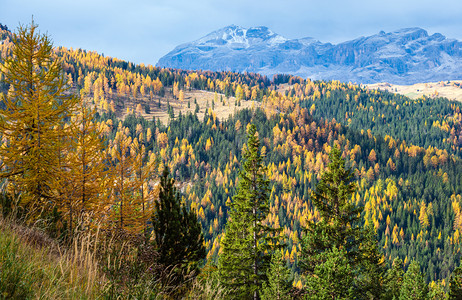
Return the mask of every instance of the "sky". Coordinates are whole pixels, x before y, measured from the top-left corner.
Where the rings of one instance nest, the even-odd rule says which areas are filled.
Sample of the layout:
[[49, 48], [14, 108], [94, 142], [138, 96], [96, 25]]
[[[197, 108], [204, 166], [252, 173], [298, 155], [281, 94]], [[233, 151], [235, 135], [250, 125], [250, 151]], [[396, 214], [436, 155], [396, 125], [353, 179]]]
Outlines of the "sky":
[[21, 24], [26, 25], [31, 22], [32, 16], [40, 31], [49, 35], [56, 46], [61, 46], [85, 49], [132, 62], [156, 65], [158, 59], [180, 44], [196, 40], [211, 32], [232, 24], [244, 27], [267, 26], [274, 32], [290, 39], [308, 37], [312, 37], [323, 42], [338, 43], [360, 37], [375, 34], [381, 31], [389, 32], [408, 27], [420, 27], [432, 34], [438, 32], [449, 38], [462, 39], [462, 1], [458, 0], [284, 0], [226, 0], [45, 0], [0, 0], [0, 23], [14, 31]]

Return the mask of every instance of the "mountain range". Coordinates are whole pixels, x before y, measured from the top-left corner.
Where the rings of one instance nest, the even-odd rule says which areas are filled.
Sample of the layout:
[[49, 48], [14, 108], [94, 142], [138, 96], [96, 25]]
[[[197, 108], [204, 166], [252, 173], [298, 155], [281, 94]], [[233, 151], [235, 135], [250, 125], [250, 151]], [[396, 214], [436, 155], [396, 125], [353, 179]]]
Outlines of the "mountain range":
[[180, 45], [159, 60], [156, 66], [193, 70], [253, 72], [270, 76], [283, 73], [295, 75], [316, 80], [339, 80], [345, 82], [368, 83], [387, 82], [397, 84], [411, 84], [422, 82], [453, 80], [462, 79], [462, 42], [447, 38], [438, 32], [430, 36], [426, 30], [419, 28], [408, 28], [386, 33], [382, 31], [377, 34], [337, 44], [324, 43], [312, 38], [288, 39], [263, 26], [248, 28], [232, 25], [213, 32], [195, 41]]

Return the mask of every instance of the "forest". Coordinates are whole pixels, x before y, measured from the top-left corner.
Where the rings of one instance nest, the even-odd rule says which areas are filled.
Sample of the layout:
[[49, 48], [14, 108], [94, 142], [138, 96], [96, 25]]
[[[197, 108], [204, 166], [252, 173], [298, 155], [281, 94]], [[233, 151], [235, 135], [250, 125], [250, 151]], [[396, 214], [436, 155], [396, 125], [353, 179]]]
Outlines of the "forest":
[[[280, 74], [271, 79], [258, 74], [244, 73], [174, 70], [134, 64], [89, 51], [54, 47], [33, 23], [12, 33], [4, 26], [0, 27], [0, 71], [1, 197], [2, 220], [39, 230], [61, 247], [70, 249], [70, 253], [87, 252], [101, 280], [87, 281], [81, 298], [198, 299], [459, 299], [462, 294], [461, 244], [462, 218], [462, 125], [461, 104], [444, 98], [422, 98], [415, 100], [393, 93], [366, 89], [351, 83], [316, 81]], [[0, 289], [7, 298], [35, 298], [23, 283], [20, 288], [10, 288], [17, 278], [2, 271]], [[192, 91], [214, 92], [214, 99], [204, 107], [188, 102], [195, 110], [182, 111], [170, 105], [174, 100], [184, 104]], [[215, 111], [221, 106], [234, 111], [230, 117], [220, 119]], [[168, 121], [162, 123], [156, 112], [168, 113]], [[1, 255], [0, 266], [7, 266], [6, 255]], [[251, 108], [241, 108], [243, 102], [252, 102]]]

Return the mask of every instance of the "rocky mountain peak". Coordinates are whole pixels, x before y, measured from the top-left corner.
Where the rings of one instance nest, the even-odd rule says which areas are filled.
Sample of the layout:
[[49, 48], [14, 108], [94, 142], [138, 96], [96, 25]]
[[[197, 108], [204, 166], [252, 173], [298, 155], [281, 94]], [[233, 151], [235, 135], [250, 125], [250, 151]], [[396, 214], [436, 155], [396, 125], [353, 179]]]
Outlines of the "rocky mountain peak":
[[157, 66], [185, 69], [197, 69], [217, 71], [257, 72], [270, 76], [280, 73], [286, 73], [314, 79], [335, 80], [363, 83], [389, 82], [399, 84], [410, 84], [420, 82], [462, 79], [462, 42], [448, 38], [438, 33], [429, 36], [428, 32], [421, 28], [405, 28], [390, 32], [381, 31], [376, 34], [337, 44], [322, 43], [313, 38], [287, 39], [264, 26], [247, 28], [232, 25], [213, 32], [195, 41], [181, 45], [160, 59]]
[[232, 25], [213, 32], [198, 40], [194, 41], [188, 44], [198, 47], [203, 46], [213, 46], [213, 45], [231, 48], [248, 48], [261, 43], [284, 42], [286, 39], [275, 33], [265, 26], [253, 27], [247, 29], [240, 26]]

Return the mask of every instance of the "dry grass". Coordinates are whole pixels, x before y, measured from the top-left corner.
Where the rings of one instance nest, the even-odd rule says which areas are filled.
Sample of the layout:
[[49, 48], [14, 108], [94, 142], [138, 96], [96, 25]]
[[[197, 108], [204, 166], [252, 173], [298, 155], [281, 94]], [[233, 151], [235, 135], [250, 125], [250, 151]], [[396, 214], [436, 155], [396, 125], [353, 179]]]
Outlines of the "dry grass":
[[443, 82], [438, 82], [420, 83], [412, 85], [396, 85], [387, 83], [383, 83], [371, 84], [365, 86], [369, 89], [377, 89], [384, 90], [404, 95], [412, 99], [416, 99], [421, 97], [424, 95], [430, 97], [445, 97], [451, 100], [462, 101], [462, 81], [447, 81]]
[[[147, 104], [150, 108], [150, 114], [146, 114], [144, 111], [140, 115], [147, 119], [158, 118], [163, 124], [167, 124], [169, 119], [167, 111], [167, 100], [172, 108], [173, 106], [175, 116], [178, 116], [179, 112], [183, 114], [192, 113], [193, 115], [196, 107], [194, 103], [195, 99], [200, 109], [198, 113], [197, 113], [199, 120], [202, 120], [207, 108], [212, 108], [212, 101], [215, 102], [213, 111], [215, 112], [217, 117], [221, 120], [227, 119], [238, 111], [245, 108], [249, 108], [253, 105], [258, 105], [258, 102], [241, 100], [241, 106], [237, 106], [235, 97], [226, 98], [225, 95], [217, 93], [217, 101], [213, 101], [215, 100], [215, 93], [201, 90], [193, 90], [191, 91], [185, 91], [183, 101], [174, 98], [172, 94], [168, 93], [163, 97], [156, 96], [152, 101], [146, 98], [140, 98], [135, 101], [132, 99], [127, 99], [126, 106], [133, 108], [139, 103]], [[121, 116], [123, 119], [127, 115], [126, 110], [121, 110]], [[158, 106], [159, 98], [161, 105], [160, 109]], [[224, 99], [224, 104], [220, 100]], [[188, 101], [190, 106], [188, 109]]]
[[[132, 96], [128, 97], [123, 97], [117, 96], [112, 99], [115, 103], [116, 114], [118, 118], [124, 119], [128, 115], [127, 108], [132, 112], [136, 112], [136, 107], [139, 103], [143, 107], [142, 112], [137, 114], [149, 120], [153, 118], [158, 119], [164, 124], [168, 124], [169, 118], [167, 110], [167, 103], [173, 107], [175, 116], [178, 116], [179, 112], [186, 114], [189, 112], [194, 113], [196, 106], [194, 102], [195, 98], [200, 109], [197, 115], [201, 121], [207, 108], [212, 108], [212, 103], [215, 99], [215, 93], [201, 90], [184, 91], [184, 100], [180, 101], [173, 96], [171, 89], [167, 89], [164, 96], [154, 95], [152, 100], [147, 96], [138, 96], [135, 100]], [[248, 108], [259, 104], [259, 102], [242, 100], [240, 106], [236, 106], [236, 98], [232, 97], [226, 98], [224, 94], [217, 93], [217, 100], [214, 105], [214, 111], [217, 117], [221, 120], [227, 119], [241, 109]], [[150, 112], [146, 114], [144, 107], [148, 104]], [[87, 101], [92, 102], [93, 97], [91, 94]], [[224, 104], [220, 100], [224, 99]], [[190, 106], [188, 109], [188, 101]]]
[[59, 265], [63, 275], [67, 271], [70, 284], [78, 286], [84, 290], [85, 294], [91, 295], [99, 289], [103, 288], [107, 281], [104, 275], [99, 271], [97, 257], [96, 258], [99, 233], [97, 229], [96, 233], [89, 232], [79, 235], [73, 239], [72, 245], [70, 248], [60, 255]]
[[[212, 109], [212, 102], [215, 98], [215, 93], [211, 92], [203, 91], [192, 91], [185, 93], [185, 99], [182, 103], [178, 103], [178, 110], [181, 110], [183, 114], [189, 112], [194, 113], [195, 106], [194, 103], [194, 99], [197, 99], [197, 102], [200, 108], [198, 115], [199, 120], [202, 120], [207, 106]], [[215, 101], [214, 109], [213, 110], [221, 121], [227, 119], [241, 109], [250, 108], [255, 105], [259, 105], [258, 102], [242, 100], [241, 102], [241, 106], [236, 106], [236, 97], [231, 97], [227, 100], [223, 94], [217, 94], [218, 101]], [[187, 108], [188, 101], [190, 101], [191, 107]], [[220, 100], [222, 97], [224, 101], [224, 105]]]
[[225, 299], [230, 293], [222, 286], [217, 278], [209, 277], [205, 279], [196, 279], [193, 284], [191, 289], [188, 294], [185, 298], [188, 299], [212, 300], [219, 299]]
[[95, 237], [89, 234], [74, 238], [73, 246], [65, 250], [40, 230], [28, 228], [5, 219], [0, 219], [0, 264], [1, 274], [0, 293], [7, 298], [26, 299], [94, 299], [99, 297], [107, 282], [104, 275], [98, 271], [98, 266], [95, 256]]
[[76, 236], [68, 247], [61, 246], [41, 230], [21, 225], [0, 217], [0, 298], [17, 299], [155, 299], [221, 299], [225, 293], [223, 288], [216, 282], [216, 278], [209, 278], [196, 281], [193, 273], [186, 273], [182, 282], [178, 283], [176, 279], [178, 275], [173, 266], [161, 269], [156, 263], [157, 253], [149, 243], [145, 244], [142, 236], [116, 235], [100, 231], [83, 233]]

